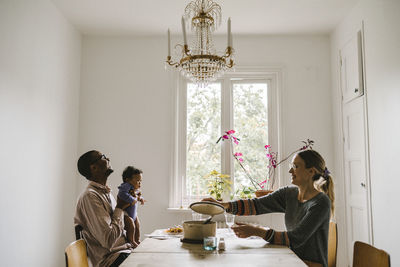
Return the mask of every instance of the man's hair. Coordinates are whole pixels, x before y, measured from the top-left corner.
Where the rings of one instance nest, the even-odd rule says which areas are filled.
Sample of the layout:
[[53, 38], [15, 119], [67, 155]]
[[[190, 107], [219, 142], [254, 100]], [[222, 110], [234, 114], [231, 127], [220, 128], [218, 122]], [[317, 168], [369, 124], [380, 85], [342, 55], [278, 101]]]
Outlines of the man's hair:
[[122, 178], [123, 182], [126, 182], [126, 180], [131, 178], [134, 174], [135, 175], [143, 173], [143, 171], [134, 167], [135, 166], [130, 166], [126, 167], [122, 174]]
[[90, 180], [91, 176], [90, 166], [93, 160], [93, 155], [96, 151], [94, 149], [83, 154], [78, 160], [77, 165], [79, 173], [87, 179]]

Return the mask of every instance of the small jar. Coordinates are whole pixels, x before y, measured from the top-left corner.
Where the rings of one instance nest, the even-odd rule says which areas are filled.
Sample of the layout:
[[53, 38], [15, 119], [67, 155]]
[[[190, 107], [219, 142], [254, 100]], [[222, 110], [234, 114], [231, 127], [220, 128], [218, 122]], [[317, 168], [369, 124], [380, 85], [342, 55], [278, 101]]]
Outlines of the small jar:
[[219, 241], [218, 248], [218, 250], [223, 251], [225, 250], [225, 242], [223, 237], [221, 237]]

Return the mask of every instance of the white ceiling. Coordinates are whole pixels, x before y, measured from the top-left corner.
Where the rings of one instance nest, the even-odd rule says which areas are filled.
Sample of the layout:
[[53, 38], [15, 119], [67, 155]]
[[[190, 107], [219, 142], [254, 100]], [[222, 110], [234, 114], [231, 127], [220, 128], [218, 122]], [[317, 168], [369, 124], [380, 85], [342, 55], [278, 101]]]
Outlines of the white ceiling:
[[[359, 0], [215, 0], [222, 8], [222, 23], [216, 33], [225, 33], [227, 17], [232, 17], [232, 34], [325, 34], [330, 32], [356, 4]], [[52, 0], [68, 20], [78, 28], [83, 34], [116, 35], [155, 35], [166, 34], [167, 28], [171, 29], [172, 34], [180, 34], [181, 30], [180, 19], [189, 0]]]

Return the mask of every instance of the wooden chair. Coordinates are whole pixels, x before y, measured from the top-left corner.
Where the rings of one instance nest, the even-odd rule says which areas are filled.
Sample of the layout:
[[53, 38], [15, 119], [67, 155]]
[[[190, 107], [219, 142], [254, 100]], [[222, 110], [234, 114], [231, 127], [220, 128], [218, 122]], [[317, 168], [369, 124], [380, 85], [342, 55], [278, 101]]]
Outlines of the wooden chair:
[[353, 267], [363, 267], [367, 266], [382, 267], [390, 267], [390, 258], [389, 254], [382, 250], [376, 248], [368, 244], [358, 241], [356, 241], [354, 245], [353, 260]]
[[[330, 221], [329, 225], [328, 244], [328, 267], [336, 267], [337, 249], [337, 225], [334, 221]], [[310, 267], [315, 267], [322, 266], [321, 264], [307, 261], [304, 261], [307, 266]]]
[[82, 233], [81, 233], [83, 229], [83, 227], [82, 226], [77, 224], [76, 226], [75, 224], [75, 230], [76, 240], [83, 239]]
[[329, 224], [328, 244], [328, 267], [336, 267], [337, 251], [337, 225], [335, 222], [331, 221]]
[[86, 244], [85, 240], [81, 239], [70, 243], [65, 250], [66, 266], [69, 267], [88, 267], [88, 261], [86, 248]]

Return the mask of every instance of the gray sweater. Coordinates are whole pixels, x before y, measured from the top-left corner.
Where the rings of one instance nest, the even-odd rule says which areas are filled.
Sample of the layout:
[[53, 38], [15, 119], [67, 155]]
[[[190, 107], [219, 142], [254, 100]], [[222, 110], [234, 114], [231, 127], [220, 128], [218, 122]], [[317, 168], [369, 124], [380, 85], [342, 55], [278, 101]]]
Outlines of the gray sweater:
[[285, 224], [287, 229], [287, 233], [290, 241], [290, 247], [301, 259], [320, 263], [327, 267], [328, 237], [331, 201], [325, 193], [320, 193], [311, 199], [303, 203], [298, 201], [298, 188], [295, 186], [288, 186], [280, 189], [266, 196], [254, 200], [256, 214], [261, 214], [277, 212], [281, 212], [285, 213]]

